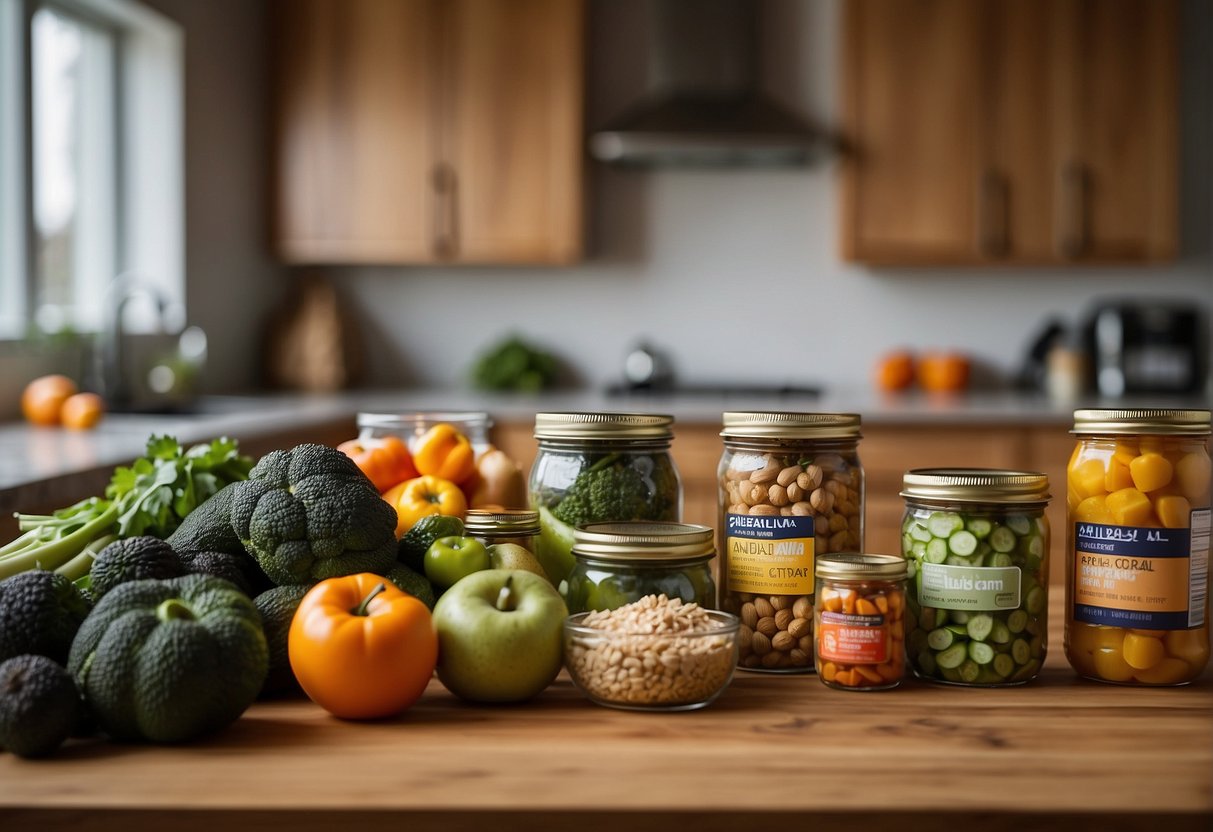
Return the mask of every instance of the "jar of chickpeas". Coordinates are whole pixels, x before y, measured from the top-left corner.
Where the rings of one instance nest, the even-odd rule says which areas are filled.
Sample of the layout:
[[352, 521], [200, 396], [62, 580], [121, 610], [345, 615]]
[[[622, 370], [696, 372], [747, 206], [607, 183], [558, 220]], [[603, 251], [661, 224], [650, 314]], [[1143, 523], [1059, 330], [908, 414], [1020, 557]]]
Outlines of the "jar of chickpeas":
[[718, 469], [720, 517], [718, 532], [720, 607], [742, 617], [738, 659], [743, 669], [787, 673], [813, 672], [813, 629], [814, 557], [825, 553], [862, 550], [864, 477], [857, 450], [861, 432], [858, 414], [739, 412], [723, 413], [724, 452]]
[[1208, 592], [1210, 536], [1210, 411], [1150, 409], [1132, 410], [1076, 410], [1073, 432], [1078, 441], [1068, 467], [1068, 539], [1065, 650], [1068, 661], [1081, 676], [1112, 683], [1157, 686], [1186, 684], [1199, 676], [1209, 659]]

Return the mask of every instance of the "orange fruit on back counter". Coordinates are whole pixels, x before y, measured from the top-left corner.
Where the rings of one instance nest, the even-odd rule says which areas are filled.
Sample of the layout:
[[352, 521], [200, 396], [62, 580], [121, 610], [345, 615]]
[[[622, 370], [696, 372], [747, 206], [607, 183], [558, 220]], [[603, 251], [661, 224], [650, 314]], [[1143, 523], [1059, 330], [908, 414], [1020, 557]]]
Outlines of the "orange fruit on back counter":
[[64, 427], [76, 430], [87, 430], [96, 426], [105, 412], [104, 400], [98, 394], [85, 392], [73, 395], [64, 401], [60, 413], [61, 421]]
[[970, 374], [970, 363], [967, 357], [958, 353], [929, 353], [921, 357], [918, 364], [918, 381], [922, 388], [929, 392], [958, 392], [967, 388]]
[[876, 370], [876, 385], [881, 391], [890, 392], [905, 390], [913, 384], [915, 376], [915, 369], [913, 355], [907, 351], [899, 350], [885, 355], [879, 360]]
[[60, 424], [62, 406], [67, 399], [78, 392], [76, 385], [70, 378], [62, 375], [47, 375], [33, 380], [24, 389], [21, 402], [23, 415], [32, 424], [46, 426]]

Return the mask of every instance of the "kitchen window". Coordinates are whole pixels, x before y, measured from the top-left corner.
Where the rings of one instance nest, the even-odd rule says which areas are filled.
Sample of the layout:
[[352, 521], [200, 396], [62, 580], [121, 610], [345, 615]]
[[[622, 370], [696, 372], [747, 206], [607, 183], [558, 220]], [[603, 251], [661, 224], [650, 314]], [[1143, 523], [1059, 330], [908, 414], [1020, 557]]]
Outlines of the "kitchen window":
[[135, 285], [159, 302], [127, 305], [126, 331], [153, 331], [161, 325], [160, 310], [173, 309], [183, 318], [184, 284], [182, 109], [182, 35], [179, 26], [134, 0], [0, 0], [0, 338], [21, 338], [33, 332], [96, 332], [106, 327], [106, 310], [117, 307], [111, 284], [122, 274], [124, 291]]

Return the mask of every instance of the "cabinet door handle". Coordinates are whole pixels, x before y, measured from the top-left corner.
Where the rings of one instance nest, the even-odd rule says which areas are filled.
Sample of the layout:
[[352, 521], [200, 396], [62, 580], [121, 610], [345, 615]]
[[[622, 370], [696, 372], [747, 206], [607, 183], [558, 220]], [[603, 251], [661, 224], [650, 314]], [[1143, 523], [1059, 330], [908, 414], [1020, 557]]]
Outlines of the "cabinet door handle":
[[1061, 257], [1069, 259], [1079, 258], [1085, 253], [1087, 246], [1087, 175], [1084, 167], [1079, 163], [1072, 161], [1063, 165], [1059, 173], [1058, 184], [1059, 189], [1058, 206], [1058, 250]]
[[433, 244], [435, 255], [440, 259], [452, 259], [458, 250], [456, 215], [456, 179], [454, 169], [448, 163], [438, 163], [434, 168], [432, 174], [432, 185], [435, 195], [434, 204], [434, 239]]
[[1000, 258], [1006, 256], [1008, 249], [1008, 189], [1005, 179], [995, 171], [986, 171], [981, 177], [979, 185], [978, 214], [978, 246], [980, 254], [993, 258]]

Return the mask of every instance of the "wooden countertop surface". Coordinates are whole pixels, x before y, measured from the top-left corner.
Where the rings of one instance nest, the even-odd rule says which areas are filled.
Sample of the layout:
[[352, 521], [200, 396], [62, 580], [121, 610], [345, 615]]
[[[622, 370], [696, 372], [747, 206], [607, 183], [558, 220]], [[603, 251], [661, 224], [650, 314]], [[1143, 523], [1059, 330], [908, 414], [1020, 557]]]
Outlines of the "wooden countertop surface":
[[[829, 690], [812, 676], [780, 677], [739, 672], [725, 694], [707, 710], [675, 714], [621, 712], [591, 705], [564, 676], [532, 703], [515, 707], [481, 707], [460, 703], [434, 681], [420, 703], [398, 719], [374, 723], [341, 722], [304, 699], [257, 703], [231, 728], [211, 740], [172, 748], [75, 740], [50, 759], [29, 762], [0, 754], [0, 830], [214, 829], [218, 826], [279, 830], [341, 829], [385, 821], [405, 830], [524, 829], [668, 829], [672, 823], [692, 821], [697, 829], [761, 829], [785, 820], [798, 830], [829, 821], [831, 829], [939, 829], [939, 820], [980, 823], [983, 830], [1137, 829], [1208, 830], [1213, 819], [1213, 673], [1182, 689], [1138, 689], [1081, 681], [1066, 666], [1058, 635], [1041, 678], [1026, 687], [977, 690], [909, 682], [896, 690], [864, 694]], [[1053, 598], [1053, 621], [1060, 622], [1060, 597]]]

